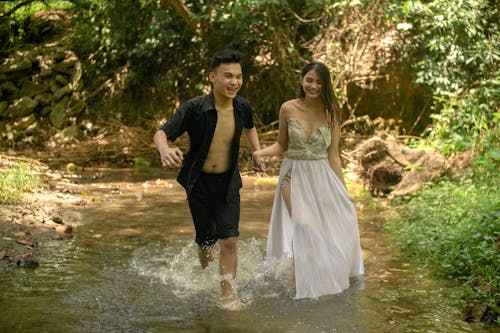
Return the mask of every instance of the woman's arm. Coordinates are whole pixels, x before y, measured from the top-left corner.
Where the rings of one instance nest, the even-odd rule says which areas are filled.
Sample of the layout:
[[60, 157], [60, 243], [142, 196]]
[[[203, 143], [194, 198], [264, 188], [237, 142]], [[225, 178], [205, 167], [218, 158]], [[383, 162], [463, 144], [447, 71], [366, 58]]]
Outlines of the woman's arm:
[[277, 142], [265, 148], [258, 150], [253, 153], [254, 158], [260, 158], [266, 156], [273, 156], [283, 154], [286, 150], [288, 142], [287, 116], [287, 109], [284, 102], [280, 109], [279, 120], [279, 125]]

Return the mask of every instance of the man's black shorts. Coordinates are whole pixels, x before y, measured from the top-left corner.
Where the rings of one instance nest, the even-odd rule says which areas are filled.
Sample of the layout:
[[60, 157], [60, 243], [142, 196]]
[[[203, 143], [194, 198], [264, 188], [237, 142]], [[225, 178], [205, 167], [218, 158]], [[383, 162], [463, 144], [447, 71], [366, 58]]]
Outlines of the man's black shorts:
[[208, 174], [202, 172], [195, 184], [188, 198], [188, 201], [196, 232], [196, 243], [202, 246], [209, 246], [214, 244], [219, 238], [238, 237], [239, 233], [238, 229], [240, 213], [240, 197], [238, 192], [227, 201], [227, 191], [232, 172], [228, 172], [221, 174]]

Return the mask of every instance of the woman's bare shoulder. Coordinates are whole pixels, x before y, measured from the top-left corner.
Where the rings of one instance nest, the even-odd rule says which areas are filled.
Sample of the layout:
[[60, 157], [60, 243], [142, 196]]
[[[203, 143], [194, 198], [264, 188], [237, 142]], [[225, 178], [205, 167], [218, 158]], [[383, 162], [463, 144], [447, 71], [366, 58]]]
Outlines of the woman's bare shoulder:
[[291, 99], [286, 101], [282, 104], [282, 108], [283, 106], [290, 107], [296, 107], [301, 101], [301, 99], [299, 98], [294, 98], [296, 99]]
[[300, 102], [300, 99], [296, 98], [297, 99], [292, 99], [285, 102], [281, 105], [281, 110], [291, 111], [297, 109]]

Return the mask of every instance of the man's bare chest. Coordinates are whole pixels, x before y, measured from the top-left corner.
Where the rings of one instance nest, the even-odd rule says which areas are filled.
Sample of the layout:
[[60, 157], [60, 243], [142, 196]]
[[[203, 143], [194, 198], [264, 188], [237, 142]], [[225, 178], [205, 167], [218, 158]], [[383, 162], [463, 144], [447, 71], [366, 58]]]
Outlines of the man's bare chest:
[[231, 142], [234, 136], [235, 130], [235, 124], [234, 113], [231, 109], [231, 111], [217, 112], [217, 121], [213, 141], [224, 142]]

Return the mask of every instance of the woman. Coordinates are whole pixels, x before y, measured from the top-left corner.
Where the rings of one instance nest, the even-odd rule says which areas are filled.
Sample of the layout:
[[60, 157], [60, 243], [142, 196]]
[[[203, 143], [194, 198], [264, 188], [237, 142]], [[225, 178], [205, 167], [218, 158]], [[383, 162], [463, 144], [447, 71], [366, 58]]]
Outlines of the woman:
[[323, 295], [340, 293], [349, 287], [349, 278], [364, 274], [364, 270], [355, 207], [352, 200], [347, 192], [341, 166], [339, 151], [340, 125], [340, 109], [333, 92], [329, 70], [322, 62], [312, 62], [305, 66], [301, 73], [299, 98], [287, 101], [280, 107], [278, 141], [271, 146], [254, 152], [254, 159], [259, 160], [265, 156], [286, 154], [281, 166], [278, 186], [274, 200], [268, 237], [266, 263], [271, 266], [274, 261], [286, 257], [293, 258], [294, 266], [294, 273], [292, 280], [296, 290], [296, 299], [307, 298], [315, 298]]

